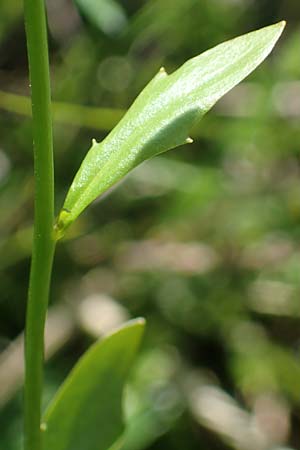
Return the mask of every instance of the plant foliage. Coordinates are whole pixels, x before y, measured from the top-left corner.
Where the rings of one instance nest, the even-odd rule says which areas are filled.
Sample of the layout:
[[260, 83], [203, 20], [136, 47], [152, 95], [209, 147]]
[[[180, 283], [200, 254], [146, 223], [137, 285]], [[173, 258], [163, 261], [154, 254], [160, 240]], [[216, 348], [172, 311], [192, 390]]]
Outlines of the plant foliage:
[[188, 61], [180, 68], [169, 76], [163, 67], [139, 95], [127, 113], [109, 135], [99, 144], [94, 139], [91, 147], [75, 177], [68, 193], [57, 223], [57, 238], [61, 237], [66, 229], [88, 205], [126, 175], [131, 170], [145, 160], [182, 144], [193, 142], [189, 136], [190, 130], [219, 99], [255, 69], [269, 54], [282, 32], [286, 22], [280, 22], [223, 43]]
[[119, 438], [123, 431], [122, 406], [122, 394], [127, 375], [138, 348], [144, 327], [144, 322], [141, 318], [130, 322], [109, 336], [93, 345], [78, 362], [59, 390], [46, 412], [44, 420], [44, 450], [108, 450], [115, 441]]

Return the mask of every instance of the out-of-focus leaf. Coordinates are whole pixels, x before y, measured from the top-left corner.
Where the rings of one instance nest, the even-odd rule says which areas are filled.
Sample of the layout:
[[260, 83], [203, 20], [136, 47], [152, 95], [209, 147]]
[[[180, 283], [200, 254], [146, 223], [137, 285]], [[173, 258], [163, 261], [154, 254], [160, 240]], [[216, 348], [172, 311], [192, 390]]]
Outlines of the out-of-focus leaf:
[[127, 22], [127, 18], [124, 10], [118, 2], [114, 0], [75, 0], [77, 7], [87, 20], [95, 26], [102, 31], [107, 34], [113, 34], [121, 30], [125, 26]]
[[[121, 109], [111, 108], [99, 108], [80, 105], [76, 105], [71, 103], [59, 102], [52, 102], [53, 119], [60, 122], [77, 126], [83, 126], [106, 131], [110, 131], [115, 126], [125, 113], [125, 111]], [[26, 96], [11, 93], [0, 90], [0, 109], [6, 111], [26, 116], [31, 116], [30, 98]]]
[[225, 94], [256, 68], [269, 54], [283, 30], [286, 22], [280, 22], [221, 44], [188, 61], [170, 76], [162, 68], [158, 73], [140, 94], [126, 114], [112, 132], [100, 144], [94, 140], [91, 148], [77, 173], [69, 191], [57, 223], [57, 238], [61, 236], [64, 231], [93, 200], [108, 189], [142, 161], [175, 147], [192, 141], [189, 137], [189, 132], [198, 120]]
[[7, 32], [9, 31], [11, 26], [15, 23], [17, 23], [20, 18], [22, 14], [22, 3], [17, 0], [13, 0], [8, 3], [4, 2], [1, 3], [0, 28], [0, 42], [2, 41], [3, 37], [5, 37]]
[[120, 329], [91, 347], [76, 365], [60, 389], [46, 412], [44, 422], [44, 450], [108, 450], [120, 436], [123, 432], [122, 405], [122, 394], [125, 381], [140, 342], [144, 326], [144, 320], [138, 319], [128, 323]]

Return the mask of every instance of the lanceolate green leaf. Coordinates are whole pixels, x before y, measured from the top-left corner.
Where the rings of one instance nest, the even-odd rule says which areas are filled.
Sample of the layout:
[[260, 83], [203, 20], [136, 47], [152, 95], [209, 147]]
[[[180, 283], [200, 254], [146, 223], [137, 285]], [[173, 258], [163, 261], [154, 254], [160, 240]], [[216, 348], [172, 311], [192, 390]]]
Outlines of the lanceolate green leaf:
[[144, 320], [138, 319], [130, 322], [114, 333], [92, 346], [80, 360], [65, 381], [46, 412], [43, 427], [43, 450], [108, 450], [117, 440], [123, 432], [122, 407], [122, 392], [127, 375], [140, 342], [144, 326]]
[[100, 143], [94, 141], [77, 174], [68, 193], [56, 227], [58, 239], [64, 231], [93, 200], [107, 190], [138, 164], [147, 159], [172, 148], [192, 141], [189, 137], [189, 132], [198, 120], [225, 94], [256, 68], [269, 54], [283, 30], [286, 22], [281, 22], [226, 42], [188, 61], [170, 76], [162, 68], [137, 98], [126, 114], [110, 134]]

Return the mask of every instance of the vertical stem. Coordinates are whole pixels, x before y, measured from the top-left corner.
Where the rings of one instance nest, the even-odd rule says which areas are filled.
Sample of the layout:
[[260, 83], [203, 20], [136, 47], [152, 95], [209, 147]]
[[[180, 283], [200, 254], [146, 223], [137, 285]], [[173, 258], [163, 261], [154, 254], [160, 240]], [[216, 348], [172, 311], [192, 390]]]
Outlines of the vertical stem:
[[25, 434], [25, 450], [41, 450], [42, 444], [40, 427], [41, 417], [41, 401], [43, 381], [44, 333], [45, 319], [48, 305], [49, 289], [55, 245], [53, 237], [54, 207], [53, 154], [50, 83], [47, 36], [46, 17], [44, 0], [24, 0], [24, 9], [31, 88], [33, 123], [34, 157], [35, 189], [35, 215], [33, 245], [27, 309], [25, 343], [25, 392], [24, 396], [25, 410], [24, 430]]

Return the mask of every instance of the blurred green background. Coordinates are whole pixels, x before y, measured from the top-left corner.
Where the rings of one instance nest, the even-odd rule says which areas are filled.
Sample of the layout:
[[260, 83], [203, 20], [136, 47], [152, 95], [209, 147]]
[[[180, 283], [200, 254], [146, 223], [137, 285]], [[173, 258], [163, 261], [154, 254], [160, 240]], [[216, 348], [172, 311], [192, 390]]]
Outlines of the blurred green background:
[[[145, 163], [134, 171], [108, 195], [94, 203], [81, 217], [58, 248], [54, 268], [48, 329], [45, 399], [46, 404], [75, 362], [94, 339], [131, 317], [144, 316], [149, 323], [140, 356], [133, 370], [124, 401], [128, 426], [122, 450], [275, 450], [300, 449], [300, 157], [300, 1], [291, 0], [49, 0], [48, 7], [51, 71], [55, 118], [56, 207], [58, 212], [73, 177], [93, 138], [101, 140], [114, 125], [142, 88], [163, 64], [170, 73], [189, 58], [225, 40], [283, 19], [288, 21], [287, 29], [272, 55], [256, 72], [219, 102], [194, 131], [195, 144], [179, 148]], [[22, 339], [30, 258], [33, 209], [32, 139], [28, 100], [29, 86], [21, 0], [0, 1], [0, 248], [0, 450], [20, 450], [22, 426]]]

